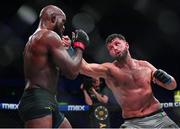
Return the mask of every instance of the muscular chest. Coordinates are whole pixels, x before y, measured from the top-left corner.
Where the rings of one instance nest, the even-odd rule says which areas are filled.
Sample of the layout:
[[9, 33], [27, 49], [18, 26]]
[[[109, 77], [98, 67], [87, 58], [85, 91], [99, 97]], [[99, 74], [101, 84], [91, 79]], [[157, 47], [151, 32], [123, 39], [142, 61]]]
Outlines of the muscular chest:
[[114, 68], [109, 71], [108, 82], [109, 84], [114, 86], [115, 87], [124, 87], [128, 88], [127, 87], [131, 88], [142, 87], [146, 85], [150, 85], [151, 79], [151, 73], [150, 69], [149, 69], [145, 67], [141, 67], [131, 70], [124, 69], [120, 69], [116, 67]]

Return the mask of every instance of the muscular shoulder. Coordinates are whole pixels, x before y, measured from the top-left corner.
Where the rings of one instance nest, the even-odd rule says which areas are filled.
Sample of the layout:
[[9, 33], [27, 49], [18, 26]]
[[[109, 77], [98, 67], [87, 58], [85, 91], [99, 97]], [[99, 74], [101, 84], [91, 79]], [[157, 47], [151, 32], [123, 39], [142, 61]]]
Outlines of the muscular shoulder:
[[59, 35], [55, 32], [50, 30], [46, 30], [43, 34], [43, 38], [41, 39], [43, 43], [44, 42], [48, 47], [52, 48], [57, 47], [61, 47], [62, 45], [61, 41], [62, 41]]
[[137, 61], [139, 65], [146, 66], [150, 65], [151, 64], [147, 61], [143, 60], [137, 60], [139, 61], [135, 60]]
[[153, 71], [157, 70], [156, 69], [152, 64], [147, 61], [141, 60], [138, 61], [140, 66], [144, 67], [149, 68]]
[[55, 42], [59, 42], [61, 39], [59, 35], [55, 32], [50, 30], [47, 30], [43, 32], [43, 36], [42, 40], [50, 42], [49, 41]]

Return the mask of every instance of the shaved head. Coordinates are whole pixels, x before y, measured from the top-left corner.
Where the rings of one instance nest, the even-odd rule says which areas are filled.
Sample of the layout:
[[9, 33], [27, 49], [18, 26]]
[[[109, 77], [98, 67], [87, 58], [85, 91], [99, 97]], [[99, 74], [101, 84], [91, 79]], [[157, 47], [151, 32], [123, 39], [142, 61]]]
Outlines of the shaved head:
[[60, 15], [65, 16], [65, 14], [59, 7], [52, 5], [47, 5], [49, 6], [45, 6], [41, 11], [39, 17], [44, 19], [44, 18], [48, 19], [52, 17], [51, 16], [54, 14], [55, 15]]
[[62, 37], [65, 27], [64, 25], [66, 20], [66, 16], [64, 12], [58, 7], [53, 5], [48, 5], [44, 7], [41, 11], [39, 16], [40, 18], [40, 22], [39, 24], [40, 28], [43, 28], [55, 31], [58, 34]]

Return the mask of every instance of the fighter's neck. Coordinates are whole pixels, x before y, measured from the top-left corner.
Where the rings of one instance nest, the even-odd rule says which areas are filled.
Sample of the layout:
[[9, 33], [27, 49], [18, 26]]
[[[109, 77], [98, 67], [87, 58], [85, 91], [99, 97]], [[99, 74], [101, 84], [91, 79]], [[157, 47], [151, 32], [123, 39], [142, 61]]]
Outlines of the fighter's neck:
[[38, 28], [41, 29], [45, 29], [52, 30], [53, 28], [53, 26], [47, 22], [43, 21], [40, 21]]
[[116, 65], [121, 68], [128, 68], [133, 69], [135, 66], [135, 61], [131, 56], [129, 53], [126, 57], [126, 58], [119, 60], [117, 59], [115, 62]]

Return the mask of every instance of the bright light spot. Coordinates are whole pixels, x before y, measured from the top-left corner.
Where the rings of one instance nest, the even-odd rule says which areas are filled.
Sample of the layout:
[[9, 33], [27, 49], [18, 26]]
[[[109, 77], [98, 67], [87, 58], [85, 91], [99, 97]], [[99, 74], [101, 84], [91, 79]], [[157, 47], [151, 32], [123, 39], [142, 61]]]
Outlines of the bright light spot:
[[17, 13], [20, 18], [24, 21], [29, 24], [33, 24], [37, 18], [37, 14], [34, 9], [28, 6], [24, 5], [20, 7]]

